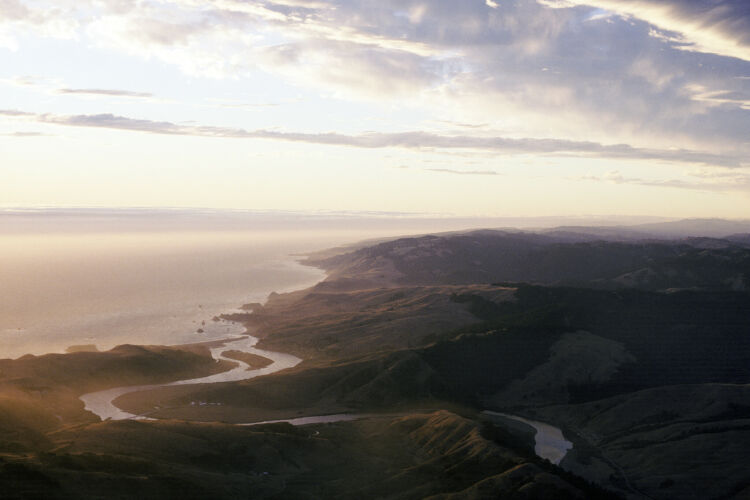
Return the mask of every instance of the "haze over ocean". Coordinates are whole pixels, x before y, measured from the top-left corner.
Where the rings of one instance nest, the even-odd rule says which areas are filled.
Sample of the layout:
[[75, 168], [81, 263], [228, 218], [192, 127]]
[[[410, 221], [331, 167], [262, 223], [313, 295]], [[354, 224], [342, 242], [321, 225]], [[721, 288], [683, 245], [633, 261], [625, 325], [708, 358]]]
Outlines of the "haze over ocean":
[[[295, 263], [289, 254], [315, 245], [310, 237], [274, 234], [267, 232], [224, 232], [203, 230], [194, 232], [63, 233], [52, 235], [33, 234], [0, 236], [0, 280], [3, 284], [0, 294], [0, 352], [3, 357], [15, 357], [28, 353], [62, 352], [71, 345], [94, 344], [102, 350], [121, 344], [172, 344], [198, 342], [242, 332], [231, 324], [211, 321], [213, 316], [236, 309], [244, 303], [263, 301], [270, 291], [281, 291], [309, 286], [322, 278], [322, 272]], [[43, 237], [47, 245], [38, 244]]]
[[[297, 254], [379, 236], [518, 223], [510, 219], [460, 219], [403, 217], [399, 214], [306, 214], [287, 212], [256, 212], [201, 210], [94, 209], [5, 209], [0, 216], [0, 358], [14, 358], [29, 353], [63, 352], [72, 345], [94, 345], [103, 350], [122, 344], [183, 344], [220, 338], [243, 331], [234, 325], [212, 321], [213, 316], [233, 310], [248, 302], [263, 302], [269, 293], [307, 287], [324, 278], [322, 270], [296, 264]], [[528, 224], [550, 225], [561, 220], [528, 220]]]
[[487, 227], [549, 227], [568, 224], [629, 224], [658, 221], [664, 218], [624, 217], [457, 218], [431, 214], [316, 212], [114, 208], [5, 208], [0, 214], [0, 358], [16, 357], [29, 353], [64, 352], [69, 346], [96, 345], [101, 351], [123, 343], [167, 345], [207, 341], [243, 331], [229, 323], [211, 321], [214, 316], [231, 311], [248, 302], [263, 302], [269, 293], [308, 287], [325, 278], [323, 271], [298, 264], [299, 254], [375, 238]]

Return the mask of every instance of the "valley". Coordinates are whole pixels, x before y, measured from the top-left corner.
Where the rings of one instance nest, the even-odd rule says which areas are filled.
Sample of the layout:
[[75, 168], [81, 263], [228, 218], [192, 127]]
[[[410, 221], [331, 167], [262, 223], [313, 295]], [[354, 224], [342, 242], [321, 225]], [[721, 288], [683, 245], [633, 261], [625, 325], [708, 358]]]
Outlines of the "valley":
[[[561, 242], [546, 235], [483, 231], [389, 241], [307, 260], [327, 270], [329, 278], [308, 289], [270, 296], [265, 304], [251, 304], [223, 318], [242, 324], [258, 340], [245, 349], [233, 343], [165, 348], [120, 347], [105, 353], [86, 352], [5, 360], [2, 365], [5, 427], [15, 429], [2, 448], [3, 471], [2, 481], [18, 481], [18, 499], [48, 490], [61, 498], [85, 482], [84, 496], [96, 497], [108, 483], [127, 493], [199, 496], [219, 480], [223, 486], [210, 494], [216, 498], [319, 498], [354, 495], [367, 498], [593, 498], [742, 498], [750, 484], [742, 456], [750, 441], [748, 380], [750, 352], [750, 295], [746, 290], [750, 250], [731, 241], [708, 250], [694, 241], [622, 242]], [[153, 419], [98, 422], [77, 398], [89, 389], [109, 389], [123, 385], [139, 385], [111, 401], [120, 411]], [[522, 421], [561, 428], [559, 437], [540, 436], [548, 443], [572, 442], [548, 462], [535, 454], [535, 430]], [[69, 370], [83, 355], [102, 366], [77, 377]], [[284, 353], [301, 361], [273, 371], [273, 353]], [[694, 268], [696, 261], [715, 263], [715, 273], [677, 271]], [[140, 367], [155, 355], [161, 371], [143, 371]], [[285, 422], [248, 426], [236, 425], [281, 420], [306, 424], [298, 428]], [[251, 367], [263, 377], [252, 377], [245, 360], [268, 365]], [[622, 278], [634, 274], [658, 277], [636, 282]], [[596, 265], [599, 254], [611, 256], [606, 264]], [[97, 373], [109, 373], [107, 379], [91, 379]], [[329, 415], [326, 420], [303, 419]]]

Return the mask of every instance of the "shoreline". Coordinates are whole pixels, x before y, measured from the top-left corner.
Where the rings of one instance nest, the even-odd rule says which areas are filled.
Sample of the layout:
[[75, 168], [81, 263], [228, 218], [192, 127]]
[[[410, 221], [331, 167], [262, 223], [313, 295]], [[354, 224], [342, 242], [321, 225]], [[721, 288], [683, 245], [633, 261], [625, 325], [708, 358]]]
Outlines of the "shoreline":
[[[123, 344], [140, 345], [178, 346], [222, 339], [230, 336], [246, 334], [241, 325], [219, 320], [219, 316], [228, 312], [240, 312], [241, 305], [254, 302], [265, 302], [271, 292], [284, 293], [313, 286], [328, 277], [323, 270], [306, 264], [301, 257], [292, 255], [298, 245], [283, 245], [274, 256], [261, 245], [259, 252], [249, 249], [249, 262], [244, 264], [236, 255], [228, 263], [235, 270], [230, 272], [224, 267], [213, 265], [202, 273], [192, 272], [189, 292], [173, 285], [166, 286], [162, 295], [151, 300], [133, 300], [134, 293], [128, 281], [117, 280], [109, 286], [102, 302], [90, 301], [66, 312], [55, 304], [48, 304], [54, 311], [49, 318], [37, 312], [15, 319], [8, 319], [6, 330], [0, 327], [0, 358], [13, 361], [26, 356], [43, 356], [49, 354], [67, 354], [69, 350], [92, 352], [105, 352]], [[196, 282], [194, 275], [206, 275], [207, 285]], [[148, 286], [154, 279], [144, 279], [143, 286]]]
[[[168, 383], [123, 387], [119, 387], [82, 395], [79, 399], [84, 402], [85, 409], [93, 413], [103, 421], [110, 420], [161, 420], [149, 416], [162, 408], [155, 406], [153, 410], [135, 414], [123, 410], [116, 405], [117, 399], [124, 395], [166, 387], [219, 383], [236, 382], [274, 373], [299, 365], [304, 360], [288, 353], [259, 349], [255, 346], [262, 340], [250, 334], [259, 332], [260, 327], [251, 328], [243, 322], [222, 318], [243, 327], [245, 335], [238, 337], [208, 341], [192, 344], [193, 346], [208, 347], [212, 356], [217, 362], [221, 360], [229, 361], [235, 364], [235, 368], [216, 374], [197, 378], [180, 380]], [[530, 420], [517, 416], [485, 410], [481, 413], [498, 416], [517, 421], [529, 426], [535, 430], [535, 441], [534, 454], [558, 466], [574, 444], [565, 439], [561, 430], [549, 424]], [[251, 422], [240, 422], [230, 425], [251, 426], [285, 422], [295, 426], [348, 421], [389, 414], [340, 412], [331, 411], [331, 413], [306, 415], [276, 419], [267, 419]], [[244, 314], [253, 314], [256, 307], [266, 305], [271, 298], [277, 295], [304, 291], [312, 288], [331, 277], [328, 271], [313, 264], [304, 264], [297, 259], [298, 264], [318, 268], [325, 274], [324, 278], [307, 287], [289, 289], [278, 292], [270, 292], [262, 303], [244, 304], [240, 307]], [[266, 359], [270, 364], [257, 368], [253, 368], [241, 359], [242, 355], [224, 356], [225, 352], [231, 352], [248, 354], [250, 359], [254, 356]], [[201, 401], [193, 401], [190, 405], [224, 405], [220, 402], [209, 403]], [[390, 414], [394, 416], [407, 414]]]
[[[199, 346], [214, 347], [232, 340], [236, 340], [243, 337], [251, 337], [256, 338], [259, 343], [262, 339], [254, 335], [259, 330], [256, 328], [250, 328], [245, 324], [241, 322], [226, 318], [234, 314], [249, 314], [253, 312], [253, 306], [257, 304], [263, 307], [273, 295], [281, 295], [291, 293], [304, 291], [314, 287], [323, 282], [329, 277], [329, 273], [324, 269], [312, 264], [306, 264], [304, 260], [315, 252], [293, 255], [291, 259], [285, 259], [285, 264], [293, 264], [319, 270], [323, 274], [322, 279], [317, 279], [313, 283], [299, 287], [299, 285], [294, 285], [276, 290], [265, 292], [263, 301], [257, 302], [252, 302], [244, 303], [233, 309], [216, 315], [220, 320], [242, 328], [243, 331], [238, 333], [236, 337], [230, 337], [223, 339], [216, 339], [203, 341], [195, 343], [191, 342], [183, 344], [171, 344], [166, 347], [192, 346], [194, 345]], [[230, 361], [238, 361], [234, 359]]]
[[[209, 347], [211, 357], [218, 362], [222, 360], [233, 363], [234, 367], [226, 371], [202, 377], [178, 380], [168, 383], [116, 387], [81, 395], [79, 399], [83, 401], [85, 410], [93, 413], [103, 421], [108, 420], [142, 419], [147, 417], [130, 413], [119, 408], [114, 402], [122, 395], [170, 386], [203, 384], [240, 381], [274, 373], [300, 364], [303, 360], [291, 354], [259, 349], [254, 346], [262, 339], [252, 335], [248, 326], [243, 323], [223, 318], [227, 322], [243, 328], [243, 333], [238, 336], [195, 343], [175, 344], [165, 347]], [[321, 270], [324, 275], [323, 279], [303, 288], [289, 287], [280, 291], [270, 291], [261, 305], [265, 305], [271, 296], [307, 290], [328, 279], [329, 274], [326, 270], [311, 264], [305, 264], [296, 258], [293, 263]], [[253, 368], [247, 363], [235, 357], [225, 357], [223, 352], [235, 350], [267, 359], [271, 363], [258, 368]], [[236, 310], [242, 310], [246, 314], [253, 311], [245, 309], [249, 304], [243, 304]], [[231, 345], [242, 341], [242, 345]]]

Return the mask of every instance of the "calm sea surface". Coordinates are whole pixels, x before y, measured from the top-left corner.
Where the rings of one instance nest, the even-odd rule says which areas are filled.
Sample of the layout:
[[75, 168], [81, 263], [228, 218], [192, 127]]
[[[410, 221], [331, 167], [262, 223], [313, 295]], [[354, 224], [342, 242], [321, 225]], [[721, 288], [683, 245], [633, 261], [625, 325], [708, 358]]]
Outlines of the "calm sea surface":
[[271, 291], [281, 292], [310, 286], [324, 278], [323, 271], [298, 264], [291, 254], [323, 248], [337, 242], [322, 234], [264, 231], [227, 231], [68, 232], [0, 234], [0, 358], [13, 358], [29, 353], [64, 352], [69, 346], [93, 344], [102, 350], [124, 343], [143, 344], [173, 344], [203, 341], [242, 331], [230, 323], [211, 321], [215, 315], [234, 310], [247, 302], [262, 302]]

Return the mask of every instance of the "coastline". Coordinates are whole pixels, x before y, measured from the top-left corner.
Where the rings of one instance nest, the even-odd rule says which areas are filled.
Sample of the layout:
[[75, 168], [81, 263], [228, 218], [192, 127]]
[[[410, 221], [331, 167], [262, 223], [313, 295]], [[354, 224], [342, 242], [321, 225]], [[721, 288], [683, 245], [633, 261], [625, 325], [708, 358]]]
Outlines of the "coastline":
[[[163, 420], [164, 417], [152, 417], [165, 408], [155, 405], [151, 411], [144, 408], [137, 413], [131, 413], [118, 407], [116, 403], [120, 397], [140, 392], [170, 387], [199, 385], [242, 381], [292, 368], [302, 363], [303, 359], [288, 353], [264, 350], [256, 347], [262, 339], [251, 334], [262, 334], [262, 327], [243, 321], [230, 320], [244, 328], [244, 335], [240, 336], [195, 343], [194, 347], [208, 348], [213, 360], [232, 362], [234, 367], [226, 371], [202, 377], [184, 379], [166, 383], [121, 387], [117, 387], [80, 396], [86, 410], [93, 413], [102, 420]], [[555, 464], [559, 464], [573, 444], [565, 439], [560, 430], [548, 424], [528, 420], [517, 416], [485, 411], [486, 414], [492, 414], [522, 422], [536, 429], [534, 454]], [[316, 409], [310, 408], [310, 414], [299, 412], [296, 417], [288, 416], [278, 419], [266, 418], [255, 421], [234, 422], [236, 426], [250, 426], [285, 422], [296, 426], [354, 420], [379, 415], [371, 413], [356, 413], [336, 411], [332, 408], [324, 408], [325, 413], [316, 413]], [[246, 317], [254, 315], [272, 300], [284, 294], [304, 293], [330, 277], [330, 272], [308, 261], [304, 264], [298, 260], [294, 263], [320, 269], [324, 277], [305, 287], [297, 287], [269, 293], [263, 303], [247, 304], [240, 306], [241, 314]], [[197, 399], [190, 402], [190, 406], [203, 407], [209, 406], [220, 412], [224, 402]], [[270, 363], [253, 369], [243, 358], [242, 353], [248, 354], [248, 361], [254, 359], [264, 359]], [[392, 416], [408, 416], [414, 412], [408, 412]], [[186, 395], [192, 394], [186, 387]], [[224, 356], [233, 351], [235, 355]]]
[[[75, 240], [75, 246], [54, 266], [55, 280], [41, 279], [47, 274], [27, 260], [17, 263], [11, 260], [13, 274], [7, 276], [0, 313], [0, 358], [14, 360], [26, 355], [65, 354], [69, 347], [86, 346], [86, 351], [107, 351], [122, 344], [171, 346], [195, 343], [244, 333], [240, 326], [212, 320], [221, 314], [236, 310], [244, 303], [265, 301], [270, 291], [279, 293], [311, 286], [326, 277], [320, 270], [299, 263], [298, 250], [316, 249], [322, 243], [305, 235], [289, 239], [247, 232], [226, 236], [212, 232], [191, 238], [176, 237], [167, 241], [159, 234], [137, 240], [143, 245], [110, 248], [90, 256], [89, 239]], [[52, 248], [40, 254], [40, 260], [57, 258]]]
[[[142, 415], [137, 415], [120, 409], [115, 403], [118, 398], [127, 394], [172, 386], [232, 382], [248, 379], [277, 372], [297, 365], [304, 360], [290, 354], [260, 349], [255, 347], [261, 339], [252, 335], [257, 330], [244, 323], [228, 319], [222, 314], [221, 319], [242, 327], [244, 332], [240, 335], [227, 338], [187, 344], [175, 344], [168, 347], [208, 347], [215, 362], [226, 361], [235, 366], [227, 371], [200, 377], [184, 379], [166, 383], [116, 387], [84, 394], [78, 398], [84, 403], [84, 409], [94, 414], [102, 420], [116, 420], [149, 418]], [[295, 292], [303, 292], [317, 285], [328, 277], [328, 272], [318, 266], [303, 263], [299, 258], [290, 261], [295, 264], [319, 269], [324, 275], [323, 279], [317, 279], [313, 284], [300, 288], [296, 286], [269, 292], [261, 307], [273, 296]], [[237, 356], [224, 356], [224, 352], [233, 350], [242, 352], [268, 360], [270, 362], [255, 369]], [[239, 309], [244, 314], [252, 314], [252, 310], [247, 311], [251, 304], [242, 304]]]

